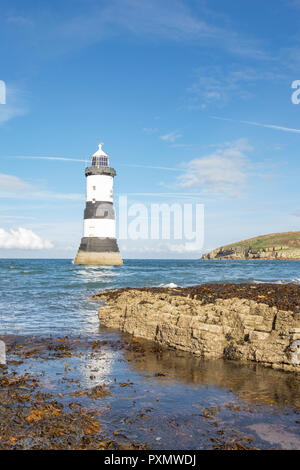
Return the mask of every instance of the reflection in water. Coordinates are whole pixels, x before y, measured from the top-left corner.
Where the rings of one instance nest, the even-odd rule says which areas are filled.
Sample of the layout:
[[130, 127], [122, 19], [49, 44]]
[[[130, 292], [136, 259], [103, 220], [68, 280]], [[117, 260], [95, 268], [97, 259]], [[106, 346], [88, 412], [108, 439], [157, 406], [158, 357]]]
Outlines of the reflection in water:
[[[67, 407], [75, 405], [96, 411], [102, 430], [110, 438], [124, 436], [125, 441], [145, 443], [152, 449], [208, 449], [220, 444], [237, 440], [259, 448], [300, 448], [299, 421], [295, 408], [299, 405], [299, 379], [296, 375], [267, 369], [254, 365], [246, 365], [223, 361], [203, 361], [193, 356], [169, 350], [163, 350], [151, 342], [137, 341], [128, 336], [102, 328], [97, 339], [82, 337], [49, 338], [5, 336], [7, 347], [9, 368], [20, 375], [28, 374], [37, 378], [42, 391], [51, 392]], [[98, 385], [105, 385], [108, 395], [97, 398], [88, 395]]]
[[278, 446], [283, 448], [287, 450], [299, 449], [300, 443], [300, 439], [298, 435], [290, 432], [286, 430], [284, 426], [276, 424], [268, 424], [264, 422], [248, 426], [249, 430], [254, 431], [262, 440], [266, 440], [273, 446]]
[[[83, 387], [89, 388], [94, 385], [99, 385], [108, 384], [112, 382], [111, 376], [114, 365], [116, 358], [114, 353], [107, 349], [102, 352], [97, 354], [93, 353], [85, 356], [85, 361], [81, 361], [79, 369], [80, 378], [80, 382]], [[92, 376], [92, 382], [90, 381]]]
[[[66, 406], [74, 402], [97, 409], [102, 429], [113, 438], [115, 431], [137, 442], [144, 442], [152, 448], [188, 449], [211, 448], [215, 445], [213, 439], [222, 437], [231, 439], [233, 429], [241, 433], [254, 436], [253, 444], [259, 448], [282, 447], [300, 448], [299, 415], [295, 411], [295, 407], [299, 408], [300, 378], [290, 373], [275, 371], [252, 364], [243, 365], [239, 363], [219, 361], [203, 361], [190, 355], [170, 351], [157, 352], [157, 346], [140, 342], [141, 349], [131, 352], [125, 342], [134, 343], [131, 337], [99, 328], [97, 313], [100, 303], [87, 300], [99, 290], [127, 287], [140, 287], [164, 284], [193, 285], [205, 282], [231, 281], [240, 282], [292, 280], [299, 277], [299, 261], [221, 262], [138, 260], [125, 261], [124, 267], [73, 266], [70, 260], [0, 260], [0, 334], [9, 335], [20, 334], [26, 341], [32, 335], [36, 336], [26, 346], [35, 353], [27, 355], [15, 348], [8, 352], [8, 361], [18, 361], [8, 366], [20, 374], [28, 373], [38, 377], [45, 392], [52, 391]], [[96, 400], [85, 395], [71, 396], [72, 392], [89, 390], [103, 382], [109, 387], [110, 395]], [[57, 336], [66, 336], [71, 340], [70, 350], [55, 350]], [[100, 341], [100, 348], [92, 349], [93, 341]], [[213, 412], [203, 410], [214, 407]], [[11, 338], [11, 345], [17, 339]]]
[[299, 374], [289, 373], [266, 368], [257, 364], [242, 364], [234, 361], [218, 360], [203, 360], [187, 353], [164, 349], [155, 352], [156, 347], [151, 343], [139, 341], [145, 352], [137, 354], [136, 352], [126, 351], [126, 357], [137, 370], [159, 375], [163, 374], [161, 380], [180, 380], [194, 385], [213, 386], [233, 392], [242, 400], [250, 404], [265, 404], [281, 406], [288, 405], [300, 409], [300, 379]]

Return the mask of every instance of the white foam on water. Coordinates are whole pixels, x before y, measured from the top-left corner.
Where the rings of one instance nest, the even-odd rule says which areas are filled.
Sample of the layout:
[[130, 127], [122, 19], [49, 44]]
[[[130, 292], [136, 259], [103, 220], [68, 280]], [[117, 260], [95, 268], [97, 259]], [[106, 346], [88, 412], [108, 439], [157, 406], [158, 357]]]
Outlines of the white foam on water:
[[0, 364], [4, 365], [5, 363], [6, 365], [6, 350], [5, 343], [2, 341], [0, 341]]
[[268, 281], [254, 280], [253, 283], [256, 284], [268, 284], [268, 283], [281, 285], [284, 284], [300, 284], [300, 279], [298, 278], [293, 278], [295, 279], [287, 280], [280, 280], [274, 281], [272, 280]]
[[179, 287], [178, 286], [178, 285], [174, 283], [170, 283], [166, 284], [161, 284], [157, 287], [173, 288]]

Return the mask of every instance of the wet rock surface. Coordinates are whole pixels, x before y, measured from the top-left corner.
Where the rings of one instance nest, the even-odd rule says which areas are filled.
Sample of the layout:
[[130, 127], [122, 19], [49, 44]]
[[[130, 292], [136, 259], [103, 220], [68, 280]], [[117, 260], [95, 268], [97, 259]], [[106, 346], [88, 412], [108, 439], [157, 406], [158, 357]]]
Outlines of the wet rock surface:
[[[103, 335], [98, 339], [89, 339], [81, 337], [48, 338], [3, 336], [7, 346], [7, 365], [0, 368], [0, 449], [227, 449], [300, 448], [299, 420], [299, 375], [263, 368], [258, 365], [244, 366], [232, 361], [206, 361], [186, 353], [163, 348], [155, 343], [133, 338], [128, 335]], [[275, 431], [280, 426], [281, 432]]]
[[[144, 446], [133, 443], [124, 444], [104, 437], [97, 407], [87, 407], [80, 403], [71, 401], [66, 402], [63, 396], [78, 397], [86, 395], [95, 400], [106, 397], [110, 393], [105, 385], [96, 386], [86, 390], [80, 388], [68, 394], [54, 393], [50, 390], [55, 388], [45, 381], [44, 373], [33, 375], [26, 373], [19, 375], [15, 369], [29, 361], [40, 359], [44, 361], [52, 361], [56, 359], [81, 357], [82, 353], [79, 347], [81, 341], [75, 341], [68, 338], [49, 339], [43, 340], [32, 338], [21, 339], [17, 341], [13, 338], [5, 337], [8, 348], [8, 353], [14, 356], [14, 360], [8, 361], [8, 366], [0, 366], [0, 450], [14, 449], [19, 450], [52, 450], [75, 449], [79, 450], [136, 449], [144, 448]], [[75, 386], [80, 382], [71, 378], [70, 382]], [[72, 369], [65, 363], [65, 373]]]
[[92, 299], [105, 300], [107, 304], [100, 308], [98, 315], [102, 326], [118, 329], [134, 336], [154, 341], [162, 345], [192, 353], [203, 358], [224, 358], [243, 361], [253, 361], [273, 368], [296, 372], [300, 372], [300, 286], [292, 284], [277, 285], [267, 284], [211, 284], [182, 288], [131, 288], [107, 291], [96, 295]]

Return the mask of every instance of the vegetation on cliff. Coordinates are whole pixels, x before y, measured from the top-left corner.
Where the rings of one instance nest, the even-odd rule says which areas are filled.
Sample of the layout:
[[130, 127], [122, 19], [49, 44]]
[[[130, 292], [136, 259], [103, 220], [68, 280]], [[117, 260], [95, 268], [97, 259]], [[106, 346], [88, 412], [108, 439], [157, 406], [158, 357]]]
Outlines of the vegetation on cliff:
[[202, 259], [296, 259], [300, 260], [300, 232], [294, 232], [276, 233], [259, 236], [231, 244], [220, 247], [202, 256]]

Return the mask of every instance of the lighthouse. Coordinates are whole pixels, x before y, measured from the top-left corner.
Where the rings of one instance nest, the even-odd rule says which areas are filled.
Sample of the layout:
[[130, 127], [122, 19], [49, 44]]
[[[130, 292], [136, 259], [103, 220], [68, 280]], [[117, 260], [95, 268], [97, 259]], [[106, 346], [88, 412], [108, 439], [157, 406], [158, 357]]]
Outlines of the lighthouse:
[[115, 214], [113, 204], [113, 181], [116, 174], [115, 169], [109, 166], [109, 157], [102, 149], [103, 143], [100, 143], [97, 152], [92, 155], [91, 165], [85, 169], [86, 183], [86, 205], [84, 213], [84, 221], [83, 236], [75, 259], [73, 264], [117, 265], [123, 265], [116, 238]]

